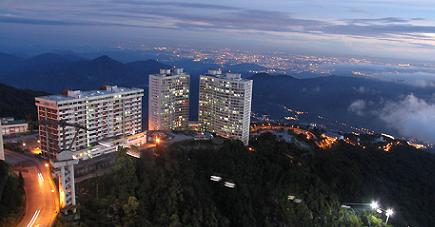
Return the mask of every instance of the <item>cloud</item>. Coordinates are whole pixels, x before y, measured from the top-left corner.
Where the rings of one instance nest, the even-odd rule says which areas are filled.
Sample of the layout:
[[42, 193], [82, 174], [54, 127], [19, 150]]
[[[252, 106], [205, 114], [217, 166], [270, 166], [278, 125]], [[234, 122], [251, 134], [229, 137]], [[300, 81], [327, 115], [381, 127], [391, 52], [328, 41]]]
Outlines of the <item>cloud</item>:
[[398, 102], [391, 102], [385, 105], [385, 106], [381, 112], [380, 118], [391, 128], [398, 131], [402, 136], [407, 137], [415, 138], [425, 142], [435, 143], [435, 104], [424, 101], [411, 94], [406, 97], [402, 100]]
[[355, 19], [351, 19], [341, 20], [343, 21], [352, 24], [362, 24], [369, 25], [375, 23], [406, 23], [411, 21], [415, 19], [410, 19], [410, 20], [402, 18], [394, 17], [386, 17], [384, 18], [372, 18], [368, 19], [364, 18]]
[[405, 81], [404, 82], [404, 83], [409, 85], [421, 88], [435, 88], [435, 81], [428, 80], [422, 79], [410, 79]]
[[[317, 16], [313, 17], [304, 11], [304, 7], [290, 7], [294, 3], [281, 7], [273, 7], [279, 5], [265, 1], [243, 2], [220, 1], [211, 3], [202, 1], [183, 1], [171, 0], [167, 1], [111, 0], [96, 0], [54, 1], [42, 0], [37, 2], [31, 1], [10, 1], [0, 2], [0, 25], [16, 24], [29, 26], [41, 25], [63, 27], [68, 28], [73, 26], [77, 27], [94, 26], [135, 28], [141, 32], [159, 29], [163, 33], [168, 31], [186, 34], [196, 34], [195, 38], [200, 39], [211, 33], [227, 34], [228, 37], [247, 36], [276, 45], [290, 41], [298, 44], [300, 39], [313, 44], [326, 43], [326, 49], [337, 51], [329, 44], [340, 45], [344, 42], [353, 42], [365, 45], [378, 42], [385, 48], [389, 44], [393, 44], [397, 53], [397, 46], [414, 48], [414, 52], [424, 49], [427, 53], [431, 48], [435, 48], [435, 22], [424, 18], [418, 18], [418, 15], [408, 15], [410, 18], [400, 17], [387, 17], [388, 12], [374, 18], [356, 18], [350, 14], [348, 18], [332, 18], [328, 16], [322, 18], [322, 12]], [[382, 52], [372, 46], [372, 52], [380, 56]], [[314, 49], [320, 49], [322, 45], [309, 46]], [[359, 52], [365, 48], [355, 48], [354, 52]], [[304, 3], [308, 6], [313, 3]]]
[[367, 90], [364, 86], [360, 86], [358, 87], [353, 87], [353, 91], [354, 90], [359, 93], [363, 94], [367, 92]]
[[358, 115], [359, 116], [363, 116], [366, 108], [367, 104], [364, 100], [356, 100], [349, 105], [348, 110], [349, 111], [354, 113]]
[[32, 5], [6, 8], [2, 10], [4, 14], [0, 18], [0, 23], [40, 24], [51, 25], [105, 25], [149, 27], [160, 23], [171, 26], [164, 26], [165, 28], [178, 29], [202, 30], [207, 29], [211, 31], [216, 29], [227, 30], [292, 33], [302, 33], [314, 35], [343, 35], [362, 38], [381, 38], [385, 39], [392, 38], [396, 39], [400, 36], [405, 36], [410, 39], [421, 39], [434, 40], [426, 34], [435, 34], [435, 25], [420, 25], [414, 22], [421, 22], [424, 18], [410, 18], [390, 17], [329, 20], [310, 19], [295, 17], [291, 13], [284, 11], [235, 7], [231, 5], [172, 1], [142, 1], [128, 0], [126, 1], [93, 1], [87, 2], [79, 1], [75, 4], [61, 2], [56, 4], [49, 2], [44, 3], [47, 7], [33, 9]]
[[167, 1], [113, 1], [113, 3], [124, 4], [128, 5], [151, 6], [175, 7], [186, 8], [208, 9], [217, 10], [237, 10], [241, 8], [237, 7], [223, 5], [204, 3], [189, 3], [185, 2]]

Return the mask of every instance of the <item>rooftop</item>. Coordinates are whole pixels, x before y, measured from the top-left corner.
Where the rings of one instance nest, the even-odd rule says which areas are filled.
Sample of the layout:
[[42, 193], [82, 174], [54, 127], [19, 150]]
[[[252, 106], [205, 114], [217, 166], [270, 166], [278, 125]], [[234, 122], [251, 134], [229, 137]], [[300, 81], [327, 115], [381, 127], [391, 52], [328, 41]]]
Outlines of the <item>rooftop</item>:
[[26, 121], [24, 120], [17, 120], [12, 117], [6, 117], [4, 118], [0, 118], [0, 121], [2, 125], [7, 125], [22, 124], [26, 123]]
[[250, 81], [250, 80], [242, 78], [240, 73], [230, 73], [232, 72], [223, 73], [221, 69], [209, 69], [207, 74], [204, 75], [208, 76], [212, 76], [221, 79], [231, 80], [236, 81]]
[[160, 74], [157, 75], [164, 76], [171, 76], [185, 74], [184, 69], [182, 68], [163, 68], [165, 69], [160, 69]]
[[143, 89], [137, 88], [129, 88], [113, 86], [103, 86], [102, 89], [98, 90], [80, 91], [82, 90], [68, 90], [63, 94], [38, 97], [37, 98], [54, 101], [58, 102], [59, 101], [65, 101], [77, 99], [94, 97], [113, 94], [125, 92], [135, 91], [139, 91], [139, 90], [143, 91]]

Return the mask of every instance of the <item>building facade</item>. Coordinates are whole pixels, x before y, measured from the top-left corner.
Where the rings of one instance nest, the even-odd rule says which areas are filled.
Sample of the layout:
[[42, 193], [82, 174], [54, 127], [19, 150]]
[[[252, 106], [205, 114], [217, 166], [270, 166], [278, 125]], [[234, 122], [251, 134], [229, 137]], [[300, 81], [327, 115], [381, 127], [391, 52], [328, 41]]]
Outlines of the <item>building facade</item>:
[[213, 132], [222, 137], [241, 140], [247, 146], [249, 142], [249, 135], [251, 108], [252, 92], [253, 80], [242, 79], [240, 74], [229, 73], [223, 74], [221, 70], [209, 70], [208, 74], [200, 76], [199, 111], [199, 130]]
[[[4, 160], [3, 161], [5, 160], [4, 149], [3, 140], [2, 131], [0, 130], [0, 160]], [[0, 122], [0, 127], [1, 129], [2, 123], [1, 125], [1, 120]]]
[[149, 113], [148, 118], [148, 130], [184, 130], [188, 128], [189, 114], [189, 101], [190, 75], [186, 74], [182, 69], [176, 68], [174, 69], [161, 69], [159, 74], [150, 75], [149, 80], [149, 96], [148, 109]]
[[42, 123], [45, 121], [64, 121], [71, 124], [77, 124], [87, 128], [87, 130], [80, 129], [77, 135], [74, 144], [72, 144], [71, 151], [74, 152], [85, 149], [90, 149], [100, 141], [112, 137], [133, 135], [142, 131], [142, 98], [144, 94], [143, 89], [129, 88], [123, 88], [115, 86], [104, 86], [99, 90], [86, 91], [74, 90], [70, 90], [61, 95], [54, 95], [35, 98], [38, 113], [39, 127], [39, 135], [42, 153], [49, 158], [55, 158], [58, 153], [64, 148], [64, 145], [70, 145], [74, 138], [76, 130], [74, 127], [67, 127], [63, 128], [58, 125]]
[[0, 128], [4, 136], [5, 135], [12, 135], [17, 134], [24, 133], [28, 132], [29, 128], [29, 126], [27, 122], [23, 120], [14, 120], [16, 119], [9, 117], [11, 118], [1, 118], [0, 120], [2, 124], [2, 125]]

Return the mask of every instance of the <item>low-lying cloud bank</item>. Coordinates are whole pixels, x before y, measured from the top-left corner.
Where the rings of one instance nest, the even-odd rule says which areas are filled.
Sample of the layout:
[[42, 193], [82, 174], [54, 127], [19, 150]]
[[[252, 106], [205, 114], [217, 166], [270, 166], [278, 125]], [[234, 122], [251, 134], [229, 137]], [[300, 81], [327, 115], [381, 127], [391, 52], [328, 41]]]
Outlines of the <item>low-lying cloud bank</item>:
[[359, 116], [363, 116], [364, 114], [365, 109], [367, 105], [365, 101], [363, 100], [357, 100], [353, 102], [352, 102], [348, 108], [348, 111], [352, 112], [358, 115]]
[[387, 103], [381, 112], [380, 118], [391, 128], [398, 131], [402, 136], [415, 138], [424, 141], [424, 142], [435, 143], [435, 103], [429, 103], [411, 94], [406, 97], [401, 101], [393, 103]]

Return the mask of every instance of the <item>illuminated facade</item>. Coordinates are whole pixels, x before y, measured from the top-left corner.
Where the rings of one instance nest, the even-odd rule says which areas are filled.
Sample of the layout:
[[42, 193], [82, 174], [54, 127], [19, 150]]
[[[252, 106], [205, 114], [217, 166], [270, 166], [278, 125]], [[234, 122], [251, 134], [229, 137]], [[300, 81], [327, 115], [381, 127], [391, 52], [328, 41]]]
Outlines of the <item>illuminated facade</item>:
[[186, 74], [182, 69], [176, 68], [174, 69], [161, 69], [159, 74], [150, 75], [149, 80], [149, 98], [148, 109], [149, 113], [148, 118], [148, 130], [184, 130], [188, 128], [189, 112], [189, 97], [190, 75]]
[[[5, 160], [4, 149], [3, 144], [3, 140], [2, 131], [0, 130], [0, 160], [4, 160], [3, 161]], [[0, 122], [0, 127], [1, 129], [1, 120]]]
[[[35, 98], [38, 114], [38, 120], [41, 122], [47, 119], [55, 121], [63, 120], [69, 123], [76, 124], [86, 127], [89, 131], [80, 130], [74, 143], [71, 148], [72, 152], [90, 148], [102, 140], [118, 136], [126, 136], [135, 134], [141, 132], [142, 126], [142, 105], [143, 89], [129, 88], [123, 88], [115, 86], [104, 86], [101, 90], [85, 91], [67, 91], [62, 95], [54, 95]], [[39, 124], [39, 134], [41, 145], [41, 149], [44, 155], [54, 159], [64, 145], [70, 145], [73, 140], [76, 129], [72, 127], [65, 127], [64, 131], [59, 125]], [[63, 142], [64, 134], [66, 139], [65, 143]]]
[[252, 91], [253, 80], [242, 79], [240, 74], [229, 73], [223, 74], [221, 70], [209, 70], [208, 74], [200, 76], [199, 112], [199, 130], [213, 132], [222, 137], [241, 140], [246, 146], [249, 142], [249, 133], [251, 109]]

